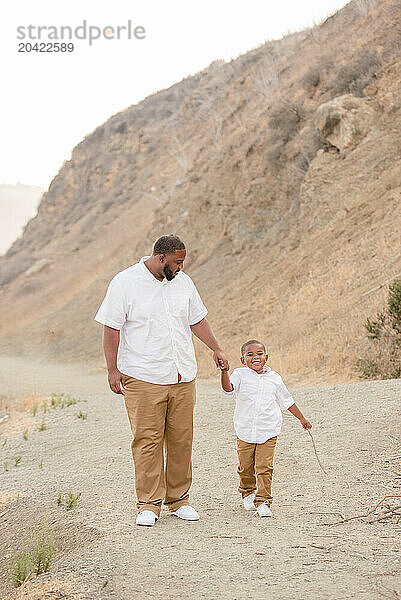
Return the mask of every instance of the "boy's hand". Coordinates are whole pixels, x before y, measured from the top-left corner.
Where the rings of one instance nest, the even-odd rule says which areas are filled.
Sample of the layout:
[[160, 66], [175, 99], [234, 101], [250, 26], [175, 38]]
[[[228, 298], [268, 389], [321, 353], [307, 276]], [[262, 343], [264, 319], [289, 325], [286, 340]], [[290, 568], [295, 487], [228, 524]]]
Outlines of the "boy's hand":
[[306, 430], [311, 429], [312, 427], [311, 423], [306, 419], [304, 418], [300, 420], [302, 427]]
[[218, 361], [218, 368], [222, 371], [229, 371], [229, 364], [227, 360], [224, 362], [225, 361], [221, 358], [219, 358]]

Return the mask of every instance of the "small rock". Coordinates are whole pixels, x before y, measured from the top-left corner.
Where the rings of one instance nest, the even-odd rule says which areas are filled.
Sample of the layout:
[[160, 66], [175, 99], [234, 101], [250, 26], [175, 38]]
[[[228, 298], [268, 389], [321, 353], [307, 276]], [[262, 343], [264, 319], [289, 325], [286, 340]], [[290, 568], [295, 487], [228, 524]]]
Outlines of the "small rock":
[[368, 133], [372, 125], [375, 116], [375, 112], [366, 99], [356, 97], [350, 94], [346, 94], [319, 106], [316, 112], [315, 119], [315, 125], [324, 140], [336, 148], [342, 153], [356, 146]]

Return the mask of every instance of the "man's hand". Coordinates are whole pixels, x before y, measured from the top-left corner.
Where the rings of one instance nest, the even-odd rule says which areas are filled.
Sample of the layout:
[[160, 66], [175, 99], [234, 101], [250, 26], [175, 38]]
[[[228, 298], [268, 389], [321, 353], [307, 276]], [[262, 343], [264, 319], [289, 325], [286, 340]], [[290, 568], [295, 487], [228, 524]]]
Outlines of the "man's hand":
[[304, 418], [300, 420], [302, 427], [306, 430], [311, 429], [312, 427], [311, 423], [306, 419]]
[[215, 363], [217, 368], [221, 370], [225, 370], [228, 371], [229, 369], [229, 364], [227, 359], [224, 354], [221, 350], [215, 350], [213, 354], [213, 359]]
[[123, 375], [118, 369], [114, 369], [114, 370], [108, 372], [108, 380], [111, 391], [112, 391], [117, 394], [124, 394], [124, 390], [125, 390], [123, 382]]

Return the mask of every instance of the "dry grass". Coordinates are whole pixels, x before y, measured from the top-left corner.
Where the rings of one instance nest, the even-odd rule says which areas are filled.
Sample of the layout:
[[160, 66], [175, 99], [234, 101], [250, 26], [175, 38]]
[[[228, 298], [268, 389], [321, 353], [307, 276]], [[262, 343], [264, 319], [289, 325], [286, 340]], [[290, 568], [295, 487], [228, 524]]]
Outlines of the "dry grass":
[[5, 600], [43, 600], [47, 598], [54, 600], [60, 600], [64, 599], [73, 600], [85, 600], [86, 596], [77, 590], [77, 585], [70, 577], [66, 580], [56, 577], [51, 577], [44, 575], [34, 581], [30, 581], [24, 584], [12, 592]]
[[0, 509], [5, 506], [14, 502], [15, 502], [19, 501], [22, 497], [26, 495], [26, 493], [16, 490], [11, 489], [9, 490], [5, 490], [0, 492]]

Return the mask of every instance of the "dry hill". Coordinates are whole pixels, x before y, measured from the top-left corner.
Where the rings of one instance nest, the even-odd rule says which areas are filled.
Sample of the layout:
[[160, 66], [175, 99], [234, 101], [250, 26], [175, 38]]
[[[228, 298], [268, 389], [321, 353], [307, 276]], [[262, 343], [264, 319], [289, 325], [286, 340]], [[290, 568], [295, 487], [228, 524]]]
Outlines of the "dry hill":
[[[23, 235], [0, 261], [0, 337], [3, 348], [10, 352], [31, 353], [51, 359], [101, 361], [100, 330], [92, 319], [112, 275], [150, 251], [153, 239], [164, 233], [179, 233], [189, 248], [187, 267], [209, 308], [210, 321], [234, 364], [241, 341], [251, 335], [267, 340], [275, 367], [299, 380], [311, 380], [316, 376], [348, 378], [363, 335], [362, 324], [366, 316], [380, 308], [386, 293], [380, 285], [400, 272], [401, 192], [401, 5], [399, 0], [355, 0], [317, 27], [267, 44], [229, 63], [217, 61], [202, 72], [152, 96], [114, 116], [85, 138], [73, 151], [43, 196], [38, 214], [27, 226]], [[204, 349], [199, 349], [201, 374], [212, 373], [212, 364]]]

